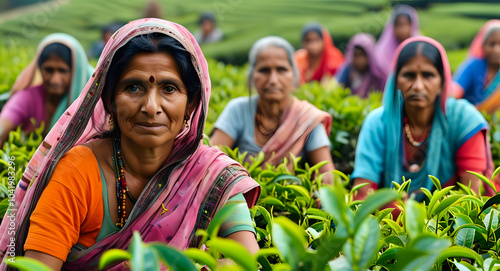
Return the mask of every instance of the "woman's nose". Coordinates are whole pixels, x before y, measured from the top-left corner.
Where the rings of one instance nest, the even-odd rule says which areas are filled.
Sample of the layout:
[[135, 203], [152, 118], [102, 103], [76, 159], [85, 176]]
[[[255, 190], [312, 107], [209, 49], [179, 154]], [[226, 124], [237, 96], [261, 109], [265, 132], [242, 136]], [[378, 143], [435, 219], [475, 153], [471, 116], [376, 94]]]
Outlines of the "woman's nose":
[[158, 94], [156, 87], [151, 88], [153, 89], [149, 88], [142, 102], [141, 111], [147, 114], [152, 117], [156, 115], [157, 114], [161, 113], [161, 99]]
[[413, 89], [420, 90], [424, 88], [423, 76], [421, 75], [417, 75], [414, 82], [413, 81], [412, 87]]
[[279, 80], [279, 76], [277, 71], [273, 70], [270, 73], [268, 83], [274, 85], [278, 84]]

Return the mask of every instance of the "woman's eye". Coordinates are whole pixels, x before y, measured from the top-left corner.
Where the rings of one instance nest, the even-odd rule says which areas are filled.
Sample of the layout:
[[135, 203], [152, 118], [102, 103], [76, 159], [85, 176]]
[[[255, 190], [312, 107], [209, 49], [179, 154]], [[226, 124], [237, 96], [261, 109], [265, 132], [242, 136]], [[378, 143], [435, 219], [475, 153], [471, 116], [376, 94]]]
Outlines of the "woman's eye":
[[270, 72], [270, 69], [268, 68], [261, 68], [257, 70], [260, 74], [261, 73], [265, 74]]
[[130, 85], [126, 87], [126, 90], [133, 93], [138, 91], [141, 89], [136, 85]]
[[165, 86], [165, 90], [167, 93], [171, 93], [175, 91], [177, 89], [175, 87], [171, 86], [167, 86], [166, 88]]
[[431, 72], [426, 72], [428, 73], [423, 73], [423, 76], [426, 78], [432, 78], [436, 75], [435, 74]]
[[403, 77], [411, 79], [411, 78], [415, 78], [415, 74], [411, 72], [405, 72], [401, 75], [403, 75]]

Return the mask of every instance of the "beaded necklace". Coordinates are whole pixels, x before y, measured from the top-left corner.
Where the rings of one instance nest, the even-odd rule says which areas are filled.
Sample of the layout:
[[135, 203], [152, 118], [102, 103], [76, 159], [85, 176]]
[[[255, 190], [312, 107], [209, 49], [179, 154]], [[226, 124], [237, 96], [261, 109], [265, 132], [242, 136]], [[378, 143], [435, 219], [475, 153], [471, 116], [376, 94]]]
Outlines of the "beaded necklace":
[[116, 185], [116, 189], [118, 212], [118, 221], [115, 226], [122, 228], [126, 221], [126, 208], [125, 210], [126, 202], [126, 196], [128, 188], [127, 187], [125, 178], [124, 173], [124, 166], [122, 158], [120, 140], [118, 137], [113, 137], [113, 154], [112, 158], [114, 171], [115, 171]]
[[404, 125], [404, 130], [406, 134], [407, 138], [411, 145], [412, 145], [415, 147], [421, 147], [425, 142], [427, 138], [429, 131], [430, 126], [426, 128], [426, 129], [423, 135], [419, 139], [415, 139], [412, 134], [410, 125], [409, 124], [408, 119], [405, 117], [403, 121]]

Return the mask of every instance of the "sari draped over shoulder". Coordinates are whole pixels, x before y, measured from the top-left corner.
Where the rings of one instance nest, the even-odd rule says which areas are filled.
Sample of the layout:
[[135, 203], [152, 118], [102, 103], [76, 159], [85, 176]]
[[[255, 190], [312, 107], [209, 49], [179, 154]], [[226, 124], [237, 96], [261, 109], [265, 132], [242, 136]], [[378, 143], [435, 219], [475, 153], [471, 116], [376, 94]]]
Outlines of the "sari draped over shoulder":
[[[457, 72], [456, 77], [465, 76], [474, 76], [480, 78], [484, 79], [478, 82], [479, 86], [472, 86], [473, 91], [464, 97], [474, 104], [478, 110], [483, 111], [483, 110], [490, 114], [494, 112], [500, 108], [500, 71], [497, 71], [493, 78], [488, 83], [486, 80], [486, 75], [487, 71], [486, 64], [486, 58], [484, 54], [483, 45], [485, 37], [489, 30], [494, 27], [496, 28], [500, 28], [500, 20], [490, 20], [483, 25], [478, 33], [473, 40], [469, 49], [467, 57], [467, 61], [461, 65], [468, 65], [473, 63], [481, 67], [480, 69], [475, 67], [470, 70], [464, 70], [464, 72], [468, 72], [470, 73], [461, 75], [461, 68], [466, 68], [461, 66]], [[461, 80], [459, 78], [455, 78], [459, 85]]]
[[391, 15], [388, 20], [380, 37], [375, 46], [375, 57], [378, 69], [382, 74], [385, 81], [388, 77], [392, 68], [390, 64], [400, 43], [397, 39], [394, 30], [394, 26], [395, 20], [399, 15], [403, 14], [408, 15], [411, 19], [411, 36], [415, 36], [419, 35], [419, 20], [417, 11], [413, 7], [403, 4], [395, 6]]
[[292, 104], [284, 113], [281, 124], [275, 133], [267, 142], [262, 149], [265, 155], [265, 163], [270, 163], [276, 165], [282, 162], [285, 157], [289, 157], [290, 153], [297, 157], [301, 152], [311, 131], [319, 124], [322, 123], [328, 136], [330, 134], [332, 122], [332, 116], [328, 113], [323, 111], [306, 101], [300, 100], [294, 97]]
[[[386, 84], [382, 107], [370, 113], [363, 125], [362, 133], [370, 130], [369, 135], [379, 135], [380, 139], [373, 136], [360, 136], [360, 141], [371, 141], [371, 143], [363, 142], [358, 142], [358, 148], [382, 143], [381, 153], [373, 153], [370, 155], [381, 155], [375, 160], [380, 161], [378, 170], [381, 177], [377, 177], [379, 187], [393, 187], [393, 182], [401, 184], [404, 176], [406, 180], [411, 179], [410, 192], [417, 192], [417, 199], [423, 200], [424, 193], [418, 193], [422, 186], [432, 192], [435, 188], [428, 175], [436, 176], [444, 186], [453, 185], [456, 180], [457, 168], [454, 160], [456, 151], [469, 139], [479, 132], [487, 133], [489, 127], [483, 116], [471, 105], [466, 101], [447, 97], [452, 86], [451, 81], [451, 73], [445, 50], [437, 41], [427, 37], [414, 37], [402, 42], [396, 53], [396, 57], [407, 43], [418, 41], [422, 41], [430, 43], [440, 51], [443, 62], [445, 81], [442, 91], [436, 99], [434, 117], [429, 137], [426, 157], [423, 167], [417, 172], [410, 172], [405, 168], [404, 141], [402, 130], [404, 101], [401, 91], [397, 89], [394, 74], [391, 75]], [[490, 178], [494, 170], [490, 149], [489, 142], [485, 140], [487, 159], [485, 175]], [[350, 178], [364, 178], [369, 179], [369, 174], [378, 174], [365, 169], [357, 167]], [[487, 195], [493, 195], [493, 190], [488, 187], [485, 187]]]
[[18, 76], [10, 92], [12, 97], [17, 92], [25, 89], [31, 86], [41, 84], [41, 75], [38, 66], [38, 60], [43, 50], [49, 45], [55, 43], [59, 43], [65, 45], [71, 50], [72, 58], [72, 71], [70, 91], [62, 100], [55, 112], [50, 124], [46, 124], [46, 131], [49, 131], [55, 124], [65, 111], [79, 96], [93, 72], [94, 68], [89, 63], [85, 52], [81, 44], [73, 37], [67, 34], [61, 33], [54, 33], [44, 38], [39, 44], [35, 58]]
[[[361, 96], [362, 97], [366, 97], [370, 91], [383, 91], [385, 81], [383, 76], [377, 67], [374, 50], [375, 40], [372, 35], [365, 33], [360, 33], [352, 37], [347, 46], [346, 53], [346, 61], [337, 73], [337, 77], [341, 76], [345, 73], [350, 84], [345, 86], [351, 89], [352, 94]], [[357, 72], [353, 66], [354, 51], [356, 47], [362, 48], [366, 54], [368, 61], [368, 68], [364, 73]], [[359, 83], [355, 83], [357, 80], [356, 75], [360, 77]]]
[[[116, 51], [133, 38], [140, 35], [151, 33], [160, 33], [175, 38], [191, 55], [192, 63], [200, 79], [201, 91], [199, 102], [191, 115], [188, 128], [183, 129], [176, 137], [170, 154], [161, 168], [147, 184], [129, 216], [123, 228], [86, 249], [73, 247], [63, 268], [69, 270], [95, 270], [102, 254], [111, 248], [126, 249], [130, 243], [133, 232], [138, 230], [145, 242], [160, 241], [180, 249], [198, 245], [199, 240], [194, 234], [197, 229], [206, 229], [213, 216], [226, 202], [229, 197], [242, 192], [250, 208], [254, 205], [260, 194], [260, 187], [239, 164], [215, 148], [202, 145], [203, 131], [206, 119], [211, 88], [207, 63], [195, 39], [188, 30], [180, 25], [160, 19], [141, 19], [129, 23], [115, 33], [105, 47], [94, 73], [79, 97], [61, 117], [36, 151], [15, 191], [15, 207], [6, 214], [0, 228], [1, 237], [0, 242], [1, 255], [8, 259], [9, 238], [15, 238], [15, 255], [23, 255], [23, 248], [29, 228], [29, 219], [58, 162], [64, 154], [74, 146], [93, 140], [101, 136], [101, 131], [106, 129], [109, 116], [105, 111], [101, 98], [107, 72]], [[15, 234], [9, 234], [9, 216], [15, 216]], [[167, 225], [167, 221], [176, 221], [175, 226]], [[174, 211], [163, 214], [164, 207]]]
[[305, 49], [298, 49], [294, 56], [299, 72], [300, 78], [299, 83], [302, 84], [312, 81], [321, 81], [324, 76], [334, 76], [336, 72], [339, 68], [344, 62], [344, 57], [342, 53], [334, 44], [329, 32], [323, 27], [321, 27], [322, 38], [324, 47], [319, 63], [315, 69], [311, 76], [306, 76], [306, 72], [310, 67], [310, 57]]

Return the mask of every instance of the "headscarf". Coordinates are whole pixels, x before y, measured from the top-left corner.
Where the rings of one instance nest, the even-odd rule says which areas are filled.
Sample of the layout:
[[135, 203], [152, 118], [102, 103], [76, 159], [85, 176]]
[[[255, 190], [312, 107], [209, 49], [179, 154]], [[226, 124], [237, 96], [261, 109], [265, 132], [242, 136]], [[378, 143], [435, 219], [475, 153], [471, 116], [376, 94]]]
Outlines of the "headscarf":
[[312, 23], [305, 26], [302, 32], [302, 40], [304, 40], [305, 36], [312, 31], [318, 33], [322, 39], [324, 44], [322, 55], [317, 67], [310, 78], [306, 78], [306, 73], [310, 65], [310, 57], [308, 53], [305, 49], [299, 49], [295, 54], [295, 58], [299, 71], [301, 84], [312, 81], [321, 81], [324, 76], [333, 76], [344, 61], [344, 57], [340, 50], [335, 46], [329, 32], [322, 26], [316, 23]]
[[[478, 110], [483, 111], [483, 110], [491, 114], [498, 110], [499, 106], [500, 98], [500, 71], [497, 71], [495, 75], [488, 83], [481, 87], [485, 98], [481, 101], [474, 104]], [[470, 47], [467, 55], [467, 59], [474, 58], [478, 60], [482, 60], [486, 57], [484, 54], [483, 46], [486, 39], [491, 33], [493, 31], [500, 30], [500, 20], [490, 20], [483, 25], [478, 33], [473, 40]], [[455, 88], [455, 92], [460, 93], [460, 91], [463, 91], [461, 86], [457, 84]]]
[[337, 74], [342, 73], [344, 69], [348, 69], [349, 76], [351, 83], [353, 79], [354, 68], [352, 64], [354, 56], [355, 47], [359, 47], [364, 50], [368, 59], [368, 70], [362, 74], [362, 81], [360, 85], [356, 87], [354, 86], [350, 86], [352, 93], [362, 97], [366, 97], [369, 91], [377, 90], [382, 92], [385, 81], [383, 76], [378, 69], [376, 63], [374, 50], [375, 40], [372, 35], [365, 33], [359, 33], [350, 39], [346, 51], [346, 61]]
[[[303, 149], [309, 135], [316, 126], [321, 123], [325, 128], [327, 135], [331, 132], [332, 116], [328, 113], [320, 110], [308, 102], [299, 100], [293, 96], [291, 105], [284, 110], [280, 125], [274, 134], [266, 143], [262, 148], [265, 155], [264, 164], [270, 163], [277, 166], [286, 157], [291, 153], [295, 156], [299, 156]], [[298, 71], [293, 58], [293, 48], [291, 44], [283, 38], [275, 36], [269, 36], [261, 39], [254, 43], [249, 53], [249, 64], [248, 77], [250, 91], [254, 86], [253, 79], [253, 75], [259, 53], [266, 48], [271, 46], [281, 48], [285, 50], [293, 72], [296, 87], [298, 83]]]
[[59, 43], [65, 45], [71, 50], [72, 55], [71, 64], [72, 62], [71, 70], [72, 72], [70, 89], [68, 94], [62, 99], [53, 116], [50, 125], [47, 130], [55, 125], [57, 121], [72, 102], [77, 99], [91, 75], [94, 69], [89, 63], [84, 50], [80, 43], [73, 37], [67, 34], [61, 33], [55, 33], [49, 35], [42, 40], [38, 46], [37, 52], [35, 57], [31, 64], [29, 65], [20, 73], [11, 89], [11, 96], [21, 90], [25, 89], [34, 84], [41, 83], [36, 78], [40, 76], [39, 73], [38, 60], [43, 50], [49, 45], [55, 43]]
[[496, 28], [500, 27], [500, 20], [496, 19], [494, 19], [486, 22], [481, 28], [474, 38], [469, 48], [468, 55], [467, 53], [467, 58], [473, 57], [474, 58], [481, 59], [485, 57], [483, 47], [487, 34], [491, 34], [489, 32], [492, 28]]
[[[407, 39], [397, 48], [392, 66], [395, 71], [397, 59], [403, 48], [410, 43], [420, 41], [426, 42], [436, 47], [440, 53], [443, 64], [444, 84], [436, 100], [433, 123], [428, 140], [426, 161], [423, 168], [416, 173], [403, 172], [403, 155], [402, 110], [404, 110], [404, 100], [401, 91], [396, 88], [396, 76], [393, 71], [386, 84], [383, 100], [383, 114], [385, 135], [384, 178], [383, 182], [385, 187], [391, 187], [393, 182], [401, 183], [401, 176], [410, 176], [412, 180], [410, 191], [423, 187], [433, 192], [434, 188], [432, 182], [428, 182], [428, 175], [433, 175], [443, 182], [450, 180], [456, 172], [456, 167], [454, 161], [454, 155], [460, 146], [478, 132], [488, 130], [487, 123], [480, 113], [470, 104], [466, 101], [451, 98], [447, 99], [449, 91], [452, 87], [451, 72], [446, 53], [441, 44], [432, 38], [420, 36]], [[488, 158], [487, 175], [491, 176], [493, 165], [488, 141], [485, 142]], [[486, 187], [487, 193], [492, 192]]]
[[[74, 146], [87, 142], [101, 136], [100, 128], [106, 126], [109, 116], [105, 111], [101, 98], [106, 78], [111, 62], [116, 51], [137, 35], [152, 33], [161, 33], [176, 39], [191, 55], [192, 64], [197, 72], [201, 83], [201, 90], [199, 102], [191, 114], [188, 128], [182, 130], [175, 139], [171, 152], [162, 167], [148, 183], [143, 191], [123, 228], [118, 232], [107, 237], [86, 250], [70, 252], [64, 269], [81, 270], [96, 267], [102, 253], [112, 248], [125, 249], [130, 242], [134, 231], [139, 231], [145, 242], [158, 241], [168, 242], [173, 247], [183, 249], [200, 241], [195, 236], [195, 228], [206, 228], [211, 219], [218, 209], [223, 206], [229, 197], [238, 193], [244, 193], [250, 208], [256, 201], [260, 192], [258, 185], [241, 166], [218, 150], [201, 144], [211, 89], [207, 63], [199, 47], [191, 33], [180, 25], [159, 19], [148, 18], [130, 22], [115, 33], [106, 45], [94, 73], [79, 97], [62, 116], [36, 151], [15, 191], [16, 221], [16, 253], [21, 254], [28, 229], [29, 218], [44, 188], [47, 184], [58, 162], [64, 154]], [[6, 215], [0, 229], [3, 234], [0, 244], [0, 249], [4, 254], [10, 237], [7, 233], [8, 215]], [[171, 210], [167, 215], [162, 215], [163, 206]], [[26, 191], [27, 186], [32, 187]]]
[[411, 36], [419, 35], [419, 23], [417, 11], [412, 7], [404, 4], [395, 6], [391, 15], [387, 22], [381, 35], [375, 46], [375, 56], [377, 65], [380, 71], [384, 76], [384, 81], [388, 76], [392, 67], [388, 65], [392, 61], [395, 54], [397, 48], [400, 44], [395, 35], [394, 30], [394, 25], [399, 15], [408, 15], [411, 20]]

